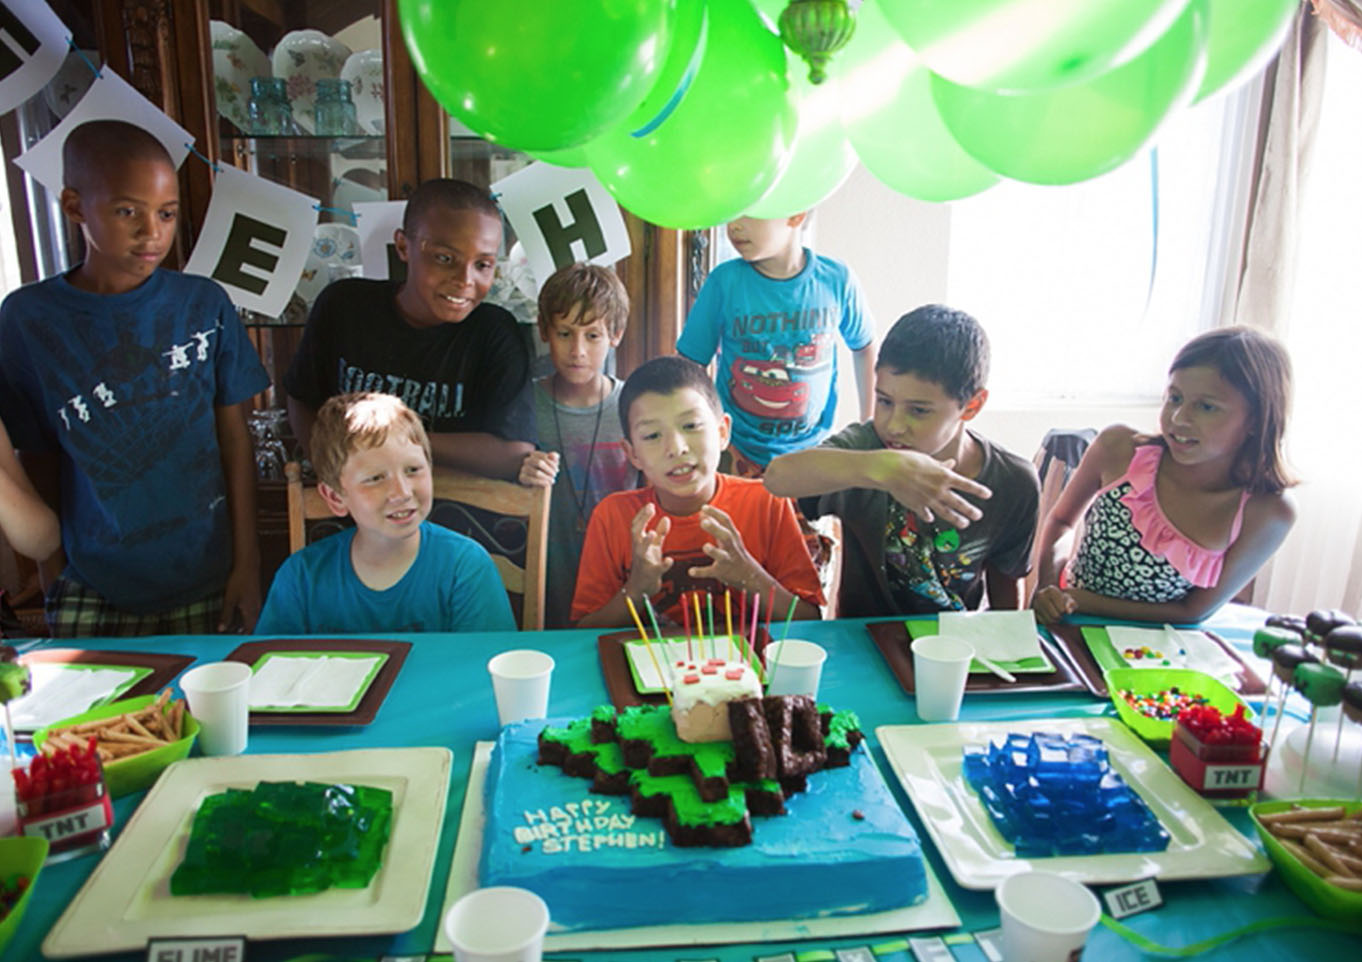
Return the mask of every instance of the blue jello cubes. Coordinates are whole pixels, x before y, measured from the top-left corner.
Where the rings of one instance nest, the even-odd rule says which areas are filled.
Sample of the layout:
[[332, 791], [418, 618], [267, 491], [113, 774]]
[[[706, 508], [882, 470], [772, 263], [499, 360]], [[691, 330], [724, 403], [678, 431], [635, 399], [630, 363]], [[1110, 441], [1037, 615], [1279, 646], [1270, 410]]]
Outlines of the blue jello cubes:
[[1171, 838], [1141, 798], [1110, 767], [1106, 749], [1100, 739], [1084, 734], [1069, 736], [1042, 732], [1029, 735], [1011, 733], [1000, 743], [963, 747], [963, 772], [966, 782], [978, 793], [998, 832], [1015, 847], [1017, 856], [1024, 858], [1165, 850]]

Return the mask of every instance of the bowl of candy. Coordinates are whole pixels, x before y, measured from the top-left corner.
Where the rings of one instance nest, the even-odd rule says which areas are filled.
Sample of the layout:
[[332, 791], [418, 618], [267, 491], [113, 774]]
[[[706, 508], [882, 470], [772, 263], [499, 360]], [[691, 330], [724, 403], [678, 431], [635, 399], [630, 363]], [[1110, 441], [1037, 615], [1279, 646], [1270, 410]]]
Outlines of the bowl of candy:
[[1154, 748], [1167, 748], [1172, 741], [1177, 717], [1182, 710], [1195, 706], [1212, 706], [1224, 714], [1231, 714], [1242, 705], [1247, 719], [1252, 717], [1252, 711], [1235, 692], [1217, 679], [1200, 671], [1182, 668], [1117, 668], [1103, 673], [1114, 705], [1123, 723]]
[[1288, 887], [1319, 915], [1328, 918], [1351, 921], [1362, 930], [1362, 800], [1300, 799], [1261, 802], [1250, 807], [1249, 812], [1264, 846]]
[[48, 854], [49, 843], [42, 837], [19, 836], [0, 838], [0, 956], [4, 952], [18, 928], [32, 892], [34, 882]]
[[34, 746], [45, 754], [54, 748], [72, 744], [86, 745], [94, 738], [110, 796], [118, 797], [149, 787], [167, 766], [188, 756], [199, 731], [199, 724], [187, 711], [181, 700], [171, 701], [167, 689], [157, 695], [148, 695], [104, 705], [38, 730], [33, 736]]

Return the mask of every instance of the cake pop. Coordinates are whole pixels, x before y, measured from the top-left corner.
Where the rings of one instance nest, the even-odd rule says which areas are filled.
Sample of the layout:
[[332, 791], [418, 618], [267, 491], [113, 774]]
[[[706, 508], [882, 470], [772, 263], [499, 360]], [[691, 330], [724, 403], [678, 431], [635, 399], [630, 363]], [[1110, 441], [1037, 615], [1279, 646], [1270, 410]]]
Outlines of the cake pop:
[[1337, 609], [1314, 610], [1307, 615], [1305, 620], [1307, 632], [1314, 637], [1308, 640], [1322, 640], [1332, 629], [1356, 624], [1356, 619], [1346, 612]]
[[[1270, 660], [1274, 651], [1282, 646], [1292, 644], [1298, 645], [1303, 644], [1305, 627], [1303, 619], [1293, 616], [1272, 616], [1267, 621], [1266, 626], [1254, 632], [1252, 650], [1257, 657]], [[1276, 679], [1275, 672], [1268, 675], [1266, 688], [1263, 694], [1263, 709], [1265, 713], [1272, 698], [1272, 687]], [[1299, 628], [1286, 625], [1287, 620], [1299, 623]]]
[[1343, 711], [1351, 722], [1362, 724], [1362, 681], [1353, 681], [1346, 684], [1342, 696]]
[[1293, 685], [1311, 704], [1309, 727], [1302, 762], [1301, 775], [1298, 793], [1303, 791], [1308, 767], [1318, 708], [1339, 704], [1345, 685], [1344, 675], [1332, 666], [1307, 661], [1296, 665], [1293, 674]]
[[[1342, 668], [1347, 672], [1345, 681], [1351, 681], [1353, 669], [1362, 666], [1362, 626], [1352, 625], [1337, 627], [1330, 631], [1324, 641], [1326, 662]], [[1333, 760], [1337, 762], [1342, 740], [1342, 730], [1344, 713], [1340, 712], [1336, 726], [1335, 745]]]
[[1293, 632], [1302, 640], [1307, 630], [1306, 620], [1299, 615], [1272, 615], [1267, 618], [1265, 624], [1269, 627], [1284, 629]]
[[1276, 707], [1277, 713], [1269, 743], [1270, 746], [1275, 746], [1275, 739], [1280, 727], [1281, 719], [1284, 712], [1286, 696], [1289, 688], [1293, 683], [1294, 671], [1298, 665], [1306, 663], [1318, 663], [1318, 658], [1307, 650], [1302, 644], [1285, 644], [1277, 647], [1271, 653], [1274, 675], [1283, 682]]

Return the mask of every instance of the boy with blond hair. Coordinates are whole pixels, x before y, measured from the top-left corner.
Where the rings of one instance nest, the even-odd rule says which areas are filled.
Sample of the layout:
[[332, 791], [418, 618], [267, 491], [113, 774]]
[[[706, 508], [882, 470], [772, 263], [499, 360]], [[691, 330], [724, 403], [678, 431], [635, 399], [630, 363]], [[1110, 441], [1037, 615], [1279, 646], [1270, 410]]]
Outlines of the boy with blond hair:
[[290, 556], [278, 570], [256, 629], [257, 634], [322, 634], [368, 632], [435, 632], [515, 630], [507, 594], [489, 554], [473, 540], [427, 521], [433, 499], [430, 443], [420, 419], [398, 399], [388, 394], [352, 393], [330, 398], [319, 410], [312, 430], [312, 460], [319, 479], [318, 492], [335, 516], [351, 515], [356, 526], [325, 538]]
[[636, 486], [637, 473], [625, 452], [618, 411], [621, 382], [604, 371], [612, 348], [617, 347], [628, 323], [629, 299], [622, 283], [611, 268], [576, 262], [559, 269], [545, 283], [538, 297], [540, 338], [546, 342], [555, 372], [535, 383], [534, 402], [540, 449], [525, 456], [520, 475], [521, 484], [553, 486], [549, 526], [545, 603], [547, 628], [568, 627], [571, 603], [586, 525], [597, 503], [609, 493]]
[[870, 421], [849, 426], [816, 448], [781, 456], [769, 465], [764, 484], [774, 494], [800, 498], [809, 517], [830, 513], [843, 518], [846, 544], [838, 615], [860, 617], [976, 609], [987, 593], [990, 608], [1015, 609], [1021, 606], [1020, 580], [1028, 572], [1038, 513], [1039, 483], [1031, 463], [968, 429], [988, 398], [989, 345], [984, 331], [971, 315], [939, 305], [926, 305], [901, 317], [883, 340], [875, 370], [875, 413]]
[[756, 593], [776, 612], [787, 612], [793, 601], [795, 618], [816, 618], [823, 600], [816, 572], [801, 536], [792, 503], [767, 492], [760, 482], [718, 473], [719, 457], [729, 443], [730, 420], [721, 410], [714, 384], [702, 367], [684, 358], [669, 355], [646, 362], [629, 375], [620, 394], [619, 411], [629, 460], [645, 476], [646, 488], [612, 494], [600, 502], [588, 523], [571, 615], [581, 627], [619, 627], [631, 624], [628, 601], [642, 611], [646, 598], [659, 613], [680, 624], [682, 596], [687, 592]]
[[741, 257], [717, 265], [704, 282], [675, 347], [680, 354], [705, 366], [718, 354], [717, 384], [723, 408], [733, 420], [732, 472], [746, 477], [759, 476], [773, 457], [820, 443], [832, 430], [838, 402], [837, 340], [843, 341], [852, 353], [862, 417], [871, 417], [874, 323], [866, 310], [858, 282], [848, 267], [803, 245], [801, 234], [808, 212], [784, 218], [765, 219], [742, 217], [727, 224], [727, 235]]
[[63, 568], [47, 589], [48, 628], [57, 637], [204, 633], [254, 625], [260, 602], [254, 459], [243, 407], [270, 382], [224, 289], [208, 278], [158, 269], [174, 243], [179, 213], [178, 173], [163, 145], [147, 131], [123, 121], [98, 120], [76, 126], [63, 144], [62, 212], [82, 230], [85, 259], [69, 271], [12, 292], [0, 308], [0, 414], [38, 491], [59, 507], [64, 551], [50, 565]]

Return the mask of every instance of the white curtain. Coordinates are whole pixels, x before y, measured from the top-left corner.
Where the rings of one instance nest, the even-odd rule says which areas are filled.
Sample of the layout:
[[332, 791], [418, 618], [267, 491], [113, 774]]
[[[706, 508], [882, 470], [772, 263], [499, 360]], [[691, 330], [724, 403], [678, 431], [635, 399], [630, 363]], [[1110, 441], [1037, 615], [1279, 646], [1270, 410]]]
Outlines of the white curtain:
[[1301, 613], [1318, 607], [1338, 607], [1357, 613], [1362, 606], [1362, 444], [1357, 427], [1362, 415], [1362, 380], [1355, 368], [1362, 351], [1362, 290], [1357, 272], [1362, 260], [1362, 187], [1356, 183], [1356, 159], [1362, 155], [1362, 128], [1356, 123], [1356, 105], [1362, 94], [1362, 57], [1329, 34], [1305, 7], [1265, 85], [1257, 174], [1234, 314], [1235, 321], [1268, 329], [1288, 345], [1295, 370], [1295, 402], [1287, 436], [1289, 457], [1303, 482], [1291, 492], [1298, 510], [1297, 524], [1275, 557], [1255, 580], [1252, 602], [1273, 611]]

